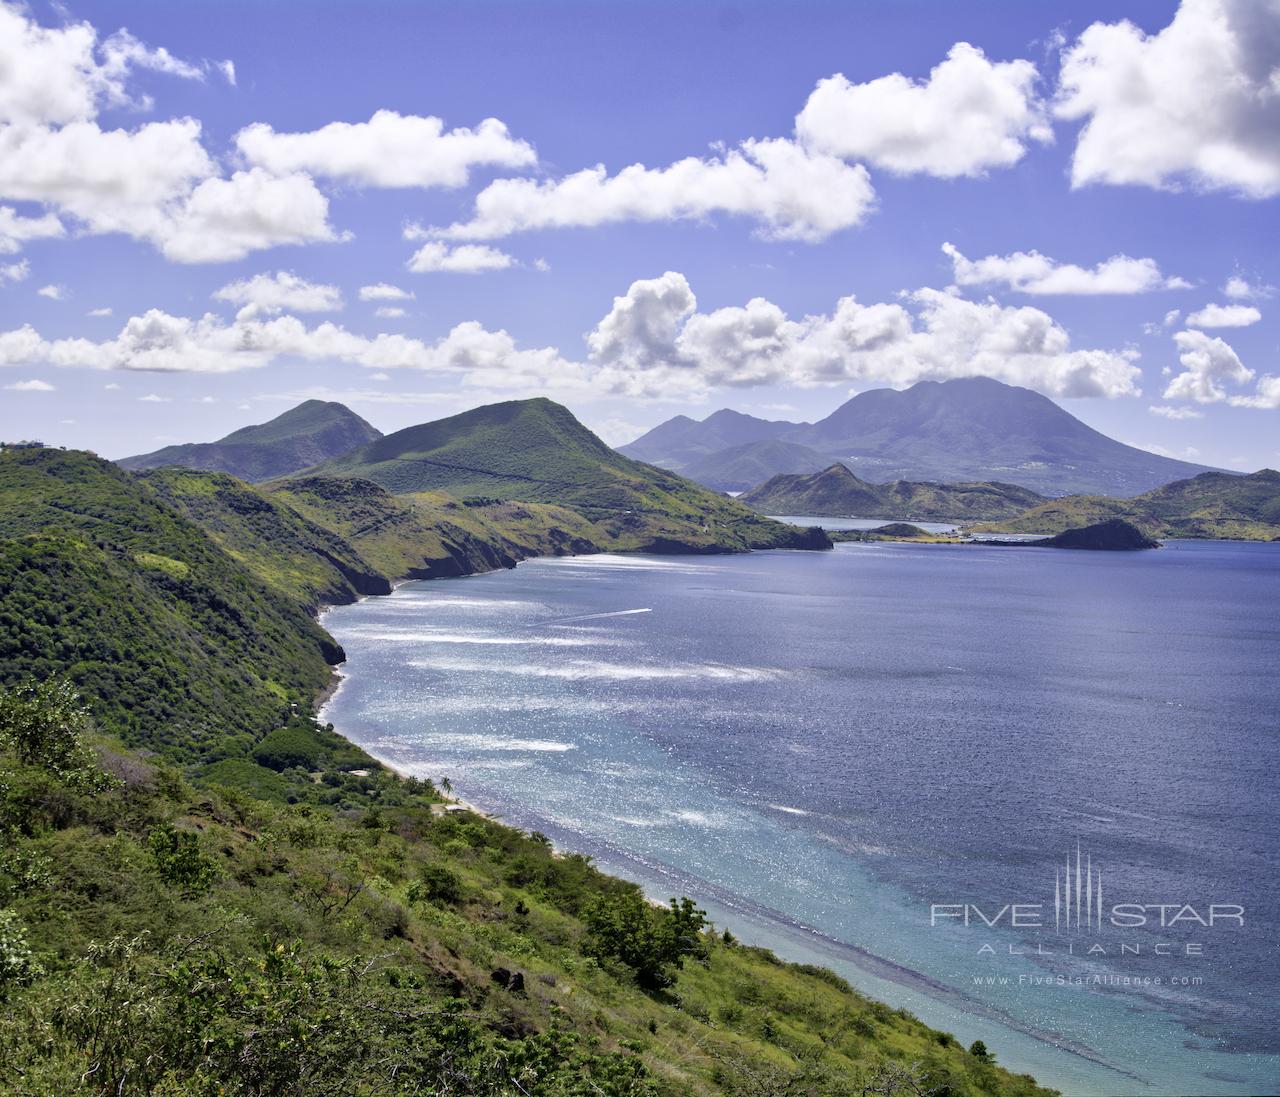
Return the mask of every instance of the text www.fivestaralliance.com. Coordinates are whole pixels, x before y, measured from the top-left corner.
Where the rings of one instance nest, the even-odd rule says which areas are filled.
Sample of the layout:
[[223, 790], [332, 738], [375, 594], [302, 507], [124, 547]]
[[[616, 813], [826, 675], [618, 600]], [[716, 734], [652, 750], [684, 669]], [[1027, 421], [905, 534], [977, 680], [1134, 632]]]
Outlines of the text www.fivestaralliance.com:
[[979, 987], [1056, 987], [1085, 989], [1095, 987], [1142, 989], [1152, 987], [1197, 987], [1203, 985], [1203, 976], [1132, 976], [1098, 974], [1074, 976], [1062, 975], [972, 976], [973, 985]]

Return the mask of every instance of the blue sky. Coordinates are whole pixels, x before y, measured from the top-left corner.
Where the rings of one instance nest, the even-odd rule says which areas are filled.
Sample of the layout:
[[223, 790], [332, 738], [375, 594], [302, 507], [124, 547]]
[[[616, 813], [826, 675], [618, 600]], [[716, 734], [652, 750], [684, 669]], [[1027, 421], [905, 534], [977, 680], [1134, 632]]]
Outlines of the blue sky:
[[[814, 419], [863, 389], [983, 372], [1043, 390], [1090, 424], [1126, 441], [1206, 463], [1248, 469], [1280, 462], [1280, 359], [1275, 316], [1280, 179], [1280, 9], [1274, 0], [1099, 4], [981, 3], [566, 4], [102, 3], [0, 5], [0, 54], [20, 50], [27, 67], [0, 66], [0, 365], [0, 439], [31, 436], [118, 456], [220, 435], [312, 396], [342, 400], [385, 431], [514, 395], [552, 394], [615, 444], [678, 412], [701, 415], [724, 405], [773, 418]], [[361, 299], [382, 284], [413, 296]]]

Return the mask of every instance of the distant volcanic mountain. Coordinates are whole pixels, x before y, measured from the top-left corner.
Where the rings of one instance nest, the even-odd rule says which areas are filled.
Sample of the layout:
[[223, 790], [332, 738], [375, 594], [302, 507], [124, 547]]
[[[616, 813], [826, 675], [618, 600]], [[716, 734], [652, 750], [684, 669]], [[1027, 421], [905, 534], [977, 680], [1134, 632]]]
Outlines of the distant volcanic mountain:
[[815, 471], [796, 466], [801, 459], [839, 461], [870, 481], [1001, 482], [1019, 485], [1045, 495], [1084, 493], [1128, 497], [1207, 470], [1204, 466], [1168, 458], [1120, 443], [1087, 426], [1043, 395], [983, 377], [920, 383], [906, 390], [880, 389], [859, 393], [816, 424], [765, 421], [720, 410], [700, 423], [683, 416], [666, 422], [621, 449], [626, 454], [684, 473], [722, 490], [741, 490], [742, 448], [730, 456], [726, 451], [754, 443], [773, 443], [746, 453], [756, 471], [772, 473]]
[[380, 437], [381, 433], [341, 403], [309, 400], [265, 423], [242, 428], [215, 442], [173, 445], [151, 453], [122, 459], [118, 464], [133, 471], [171, 466], [226, 472], [244, 481], [257, 482], [283, 476], [340, 455]]

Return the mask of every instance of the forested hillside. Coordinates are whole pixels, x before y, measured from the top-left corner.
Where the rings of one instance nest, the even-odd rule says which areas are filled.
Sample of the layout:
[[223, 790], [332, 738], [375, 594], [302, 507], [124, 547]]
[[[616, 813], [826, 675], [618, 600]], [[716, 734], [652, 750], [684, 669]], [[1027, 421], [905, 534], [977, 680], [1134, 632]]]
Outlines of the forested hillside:
[[84, 696], [100, 726], [134, 744], [184, 759], [221, 757], [240, 753], [260, 731], [282, 721], [293, 704], [305, 709], [331, 676], [329, 665], [342, 659], [340, 647], [314, 622], [304, 602], [260, 580], [211, 540], [199, 526], [176, 513], [128, 473], [89, 454], [45, 449], [0, 453], [0, 683], [64, 673]]

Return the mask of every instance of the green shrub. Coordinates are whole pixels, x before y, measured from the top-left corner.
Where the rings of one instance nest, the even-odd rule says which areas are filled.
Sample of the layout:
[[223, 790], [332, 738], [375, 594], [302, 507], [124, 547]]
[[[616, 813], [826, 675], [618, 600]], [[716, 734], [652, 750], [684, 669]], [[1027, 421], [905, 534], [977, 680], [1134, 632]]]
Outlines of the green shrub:
[[13, 911], [0, 909], [0, 1000], [4, 999], [9, 988], [29, 981], [42, 973], [40, 965], [36, 960], [28, 943], [26, 930]]
[[648, 989], [669, 988], [675, 981], [674, 970], [681, 969], [685, 956], [705, 954], [700, 935], [706, 923], [705, 914], [688, 898], [670, 900], [670, 909], [651, 908], [637, 888], [625, 887], [597, 897], [586, 906], [583, 916], [589, 931], [589, 954], [599, 959], [617, 959], [632, 969], [638, 983]]
[[983, 1062], [994, 1063], [994, 1056], [990, 1053], [985, 1044], [982, 1040], [977, 1040], [972, 1043], [969, 1049], [970, 1054]]
[[411, 902], [423, 901], [439, 905], [458, 903], [462, 897], [462, 882], [458, 875], [444, 865], [432, 863], [423, 866], [418, 879], [410, 884], [408, 896]]
[[204, 768], [198, 773], [202, 784], [218, 785], [248, 794], [257, 799], [275, 802], [282, 802], [286, 794], [287, 784], [274, 771], [247, 759], [222, 759]]
[[165, 883], [176, 888], [186, 897], [198, 896], [208, 890], [217, 877], [217, 864], [202, 853], [196, 834], [175, 829], [171, 824], [163, 824], [150, 831], [148, 843], [155, 869]]
[[43, 682], [23, 681], [0, 693], [0, 751], [11, 752], [21, 764], [43, 768], [62, 783], [92, 791], [109, 788], [113, 782], [98, 767], [93, 754], [84, 741], [88, 718], [71, 685], [63, 679], [50, 679]]
[[253, 752], [254, 760], [269, 769], [278, 772], [297, 766], [310, 770], [317, 768], [325, 752], [324, 747], [310, 729], [295, 724], [272, 730], [257, 746]]

